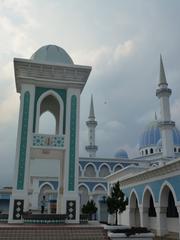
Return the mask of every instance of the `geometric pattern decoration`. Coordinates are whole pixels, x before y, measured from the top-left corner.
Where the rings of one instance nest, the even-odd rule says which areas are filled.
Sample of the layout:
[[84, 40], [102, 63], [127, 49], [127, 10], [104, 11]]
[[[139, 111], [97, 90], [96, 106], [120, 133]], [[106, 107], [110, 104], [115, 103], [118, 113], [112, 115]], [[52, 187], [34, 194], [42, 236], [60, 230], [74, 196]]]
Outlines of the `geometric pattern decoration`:
[[67, 91], [64, 89], [48, 88], [40, 87], [36, 87], [35, 92], [34, 110], [34, 114], [33, 127], [33, 132], [35, 132], [35, 126], [36, 128], [35, 124], [37, 107], [37, 102], [40, 96], [44, 93], [50, 90], [51, 90], [57, 93], [62, 99], [64, 104], [63, 121], [63, 134], [65, 134], [66, 122], [66, 101]]
[[75, 179], [75, 158], [76, 140], [76, 121], [77, 103], [77, 98], [74, 94], [71, 98], [71, 104], [70, 121], [70, 139], [69, 162], [69, 177], [68, 190], [70, 191], [74, 191]]
[[72, 200], [74, 201], [68, 201], [66, 202], [67, 216], [68, 220], [75, 220], [76, 216], [76, 201]]
[[34, 134], [33, 137], [33, 146], [38, 147], [51, 147], [64, 148], [64, 146], [65, 136], [61, 135], [63, 136], [58, 136], [39, 134]]
[[21, 220], [21, 217], [23, 213], [24, 201], [25, 200], [14, 200], [14, 204], [13, 215], [13, 219], [16, 220]]
[[22, 120], [21, 138], [20, 143], [19, 160], [18, 174], [17, 185], [17, 189], [23, 190], [24, 186], [25, 165], [26, 159], [26, 155], [27, 139], [28, 129], [29, 111], [30, 98], [30, 94], [27, 90], [24, 95], [23, 113]]

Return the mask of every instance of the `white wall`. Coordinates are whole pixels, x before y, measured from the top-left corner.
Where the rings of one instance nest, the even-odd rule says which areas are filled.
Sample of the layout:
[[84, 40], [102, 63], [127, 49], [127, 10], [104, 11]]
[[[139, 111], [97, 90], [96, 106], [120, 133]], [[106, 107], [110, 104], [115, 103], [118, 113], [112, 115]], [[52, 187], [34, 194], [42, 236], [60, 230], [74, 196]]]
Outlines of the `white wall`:
[[119, 214], [118, 219], [118, 224], [125, 225], [129, 225], [129, 209], [126, 209], [123, 213]]
[[45, 177], [45, 176], [52, 177], [58, 177], [60, 170], [60, 160], [54, 159], [32, 159], [30, 165], [30, 176], [34, 176]]
[[179, 232], [179, 221], [178, 223], [179, 219], [177, 218], [166, 218], [167, 222], [167, 227], [169, 232]]
[[149, 228], [154, 230], [155, 229], [157, 228], [157, 218], [155, 217], [149, 217], [148, 220], [149, 227], [148, 225]]

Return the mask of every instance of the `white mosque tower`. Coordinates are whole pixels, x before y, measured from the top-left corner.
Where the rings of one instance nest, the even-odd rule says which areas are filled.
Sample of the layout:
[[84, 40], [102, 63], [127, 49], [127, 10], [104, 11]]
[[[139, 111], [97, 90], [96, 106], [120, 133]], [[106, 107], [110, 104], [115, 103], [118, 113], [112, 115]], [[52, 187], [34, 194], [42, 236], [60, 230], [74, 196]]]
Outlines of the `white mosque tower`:
[[160, 56], [160, 72], [159, 85], [158, 83], [159, 88], [156, 91], [156, 95], [160, 100], [160, 115], [161, 117], [159, 122], [159, 126], [161, 131], [162, 141], [162, 149], [163, 157], [166, 158], [173, 158], [174, 156], [173, 137], [172, 129], [175, 125], [175, 122], [171, 121], [170, 106], [169, 102], [169, 98], [172, 92], [171, 89], [168, 88], [168, 82], [167, 84], [164, 68], [162, 58], [162, 56]]
[[90, 110], [88, 120], [86, 123], [86, 124], [88, 128], [89, 144], [90, 145], [86, 146], [86, 150], [89, 154], [89, 157], [96, 157], [96, 152], [98, 149], [98, 148], [95, 144], [95, 129], [97, 125], [97, 121], [95, 119], [94, 109], [93, 100], [93, 96], [91, 96]]

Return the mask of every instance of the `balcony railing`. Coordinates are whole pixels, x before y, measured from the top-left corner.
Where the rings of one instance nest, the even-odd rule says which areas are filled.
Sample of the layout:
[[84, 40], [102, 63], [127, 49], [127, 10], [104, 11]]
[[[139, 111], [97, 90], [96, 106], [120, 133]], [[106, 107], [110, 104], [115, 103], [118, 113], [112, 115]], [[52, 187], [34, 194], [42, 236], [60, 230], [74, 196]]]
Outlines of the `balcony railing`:
[[50, 148], [48, 147], [53, 148], [59, 148], [61, 149], [65, 147], [65, 136], [63, 135], [54, 135], [38, 134], [33, 134], [33, 147]]

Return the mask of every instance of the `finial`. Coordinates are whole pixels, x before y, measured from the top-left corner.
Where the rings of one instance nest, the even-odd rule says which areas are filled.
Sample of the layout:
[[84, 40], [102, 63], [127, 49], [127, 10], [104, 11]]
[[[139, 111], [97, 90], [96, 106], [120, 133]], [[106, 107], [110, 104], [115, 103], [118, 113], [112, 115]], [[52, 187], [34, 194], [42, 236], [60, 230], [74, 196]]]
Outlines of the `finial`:
[[166, 77], [163, 64], [162, 56], [160, 53], [160, 71], [159, 82], [159, 86], [162, 85], [168, 85], [166, 79]]
[[155, 119], [157, 122], [157, 115], [155, 111]]

